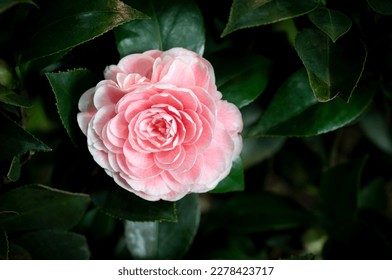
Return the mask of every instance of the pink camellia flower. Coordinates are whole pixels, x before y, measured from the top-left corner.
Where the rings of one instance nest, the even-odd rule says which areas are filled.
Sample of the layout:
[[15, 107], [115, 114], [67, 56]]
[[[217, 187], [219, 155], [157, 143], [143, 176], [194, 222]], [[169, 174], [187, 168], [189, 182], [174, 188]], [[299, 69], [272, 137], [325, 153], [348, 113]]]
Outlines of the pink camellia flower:
[[198, 193], [210, 191], [224, 178], [228, 175], [232, 165], [232, 161], [238, 157], [242, 148], [241, 132], [243, 125], [240, 112], [236, 106], [221, 99], [221, 93], [217, 90], [213, 68], [209, 62], [194, 52], [181, 48], [174, 48], [167, 51], [152, 50], [139, 54], [132, 54], [122, 58], [118, 64], [107, 67], [104, 74], [105, 78], [94, 87], [86, 91], [79, 100], [79, 112], [77, 119], [80, 128], [87, 137], [88, 148], [94, 159], [121, 187], [147, 200], [154, 201], [161, 199], [171, 201], [175, 201], [192, 192]]

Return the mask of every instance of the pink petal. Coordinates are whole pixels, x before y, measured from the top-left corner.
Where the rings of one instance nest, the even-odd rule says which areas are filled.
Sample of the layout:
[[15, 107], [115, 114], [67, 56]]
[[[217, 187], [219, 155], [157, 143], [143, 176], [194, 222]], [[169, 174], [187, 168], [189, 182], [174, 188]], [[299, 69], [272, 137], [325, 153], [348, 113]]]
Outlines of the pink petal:
[[110, 105], [114, 105], [124, 96], [124, 92], [120, 89], [116, 83], [110, 80], [105, 80], [103, 81], [102, 81], [97, 85], [94, 97], [94, 103], [95, 107], [99, 109], [102, 107]]
[[145, 153], [139, 152], [134, 150], [128, 141], [126, 141], [124, 145], [123, 151], [126, 158], [128, 162], [130, 162], [132, 165], [142, 169], [147, 169], [152, 167], [155, 163], [153, 156], [151, 153]]
[[84, 92], [80, 98], [78, 103], [78, 107], [79, 111], [84, 112], [96, 112], [96, 109], [94, 105], [93, 100], [96, 88], [94, 87], [93, 87]]
[[148, 55], [142, 54], [133, 54], [123, 57], [118, 64], [118, 66], [122, 71], [123, 73], [132, 74], [132, 73], [139, 74], [144, 77], [151, 78], [152, 68], [155, 59]]

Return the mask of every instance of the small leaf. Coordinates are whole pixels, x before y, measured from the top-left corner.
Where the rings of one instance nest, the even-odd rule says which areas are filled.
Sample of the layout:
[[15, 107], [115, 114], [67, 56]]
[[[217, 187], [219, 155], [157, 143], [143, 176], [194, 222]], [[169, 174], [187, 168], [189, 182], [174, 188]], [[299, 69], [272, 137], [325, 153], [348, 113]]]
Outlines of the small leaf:
[[98, 189], [92, 192], [92, 198], [94, 203], [104, 212], [116, 218], [135, 221], [176, 221], [175, 207], [175, 203], [164, 201], [158, 201], [154, 202], [143, 200], [145, 199], [140, 198], [128, 191], [123, 189], [116, 185], [106, 189]]
[[17, 94], [11, 90], [1, 85], [0, 86], [0, 102], [10, 105], [26, 108], [31, 107], [32, 105], [30, 101], [26, 98], [18, 94]]
[[391, 1], [379, 0], [369, 0], [367, 1], [369, 5], [375, 12], [385, 15], [392, 15], [392, 3]]
[[65, 51], [83, 43], [93, 39], [114, 28], [126, 22], [137, 19], [146, 17], [136, 10], [126, 5], [121, 0], [98, 0], [68, 1], [54, 0], [49, 2], [48, 7], [41, 7], [42, 12], [41, 17], [42, 21], [31, 37], [26, 40], [25, 47], [21, 53], [21, 61], [25, 62]]
[[300, 205], [293, 200], [289, 198], [265, 192], [253, 193], [249, 193], [241, 192], [230, 198], [225, 200], [220, 203], [216, 202], [215, 207], [220, 210], [211, 213], [206, 221], [209, 229], [222, 228], [231, 232], [240, 233], [254, 233], [275, 230], [282, 230], [296, 228], [304, 226], [308, 226], [312, 223], [313, 217]]
[[347, 33], [350, 29], [352, 25], [351, 19], [339, 11], [320, 7], [312, 12], [308, 14], [311, 21], [322, 31], [329, 36], [334, 43], [343, 35]]
[[383, 178], [379, 178], [374, 180], [365, 186], [360, 190], [359, 197], [359, 205], [358, 205], [360, 209], [367, 209], [385, 215], [388, 208], [388, 199], [385, 180]]
[[269, 24], [303, 15], [315, 9], [318, 5], [317, 1], [309, 0], [298, 0], [294, 1], [290, 0], [233, 0], [233, 2], [230, 13], [229, 20], [221, 36], [225, 36], [239, 29], [252, 27]]
[[368, 158], [362, 158], [364, 159], [345, 163], [330, 168], [324, 175], [321, 182], [320, 191], [320, 203], [319, 208], [322, 216], [322, 220], [327, 230], [338, 232], [340, 228], [345, 228], [353, 224], [357, 218], [359, 189], [362, 172], [367, 159]]
[[51, 151], [51, 149], [19, 125], [1, 113], [0, 114], [0, 160], [11, 159], [16, 156], [22, 155], [28, 152], [33, 151]]
[[392, 156], [392, 138], [391, 129], [388, 121], [386, 116], [383, 116], [381, 111], [379, 108], [373, 107], [361, 118], [360, 123], [362, 129], [366, 136], [379, 148], [384, 152]]
[[358, 86], [349, 103], [337, 98], [329, 102], [322, 103], [317, 101], [314, 97], [307, 78], [306, 72], [302, 69], [292, 75], [287, 82], [283, 84], [274, 97], [260, 121], [251, 131], [249, 136], [260, 136], [264, 137], [279, 136], [298, 136], [300, 137], [317, 135], [333, 131], [351, 123], [357, 119], [368, 108], [372, 101], [377, 88], [375, 83], [371, 81], [364, 81]]
[[17, 238], [12, 240], [12, 242], [27, 250], [30, 254], [32, 259], [39, 260], [86, 260], [90, 258], [90, 254], [87, 242], [84, 236], [76, 233], [57, 230], [42, 230], [27, 233]]
[[81, 96], [86, 90], [96, 85], [99, 79], [93, 72], [85, 69], [76, 69], [67, 72], [47, 73], [46, 76], [50, 83], [53, 91], [56, 97], [58, 111], [63, 125], [73, 142], [77, 144], [77, 136], [82, 134], [78, 126], [76, 116], [78, 112], [78, 103]]
[[2, 3], [0, 3], [0, 13], [2, 13], [7, 10], [16, 5], [25, 3], [30, 4], [36, 6], [36, 5], [33, 1], [29, 0], [2, 0]]
[[[222, 92], [224, 99], [234, 104], [238, 107], [241, 108], [251, 103], [263, 92], [267, 85], [269, 78], [271, 63], [269, 60], [261, 56], [254, 54], [235, 55], [223, 53], [210, 58], [209, 59], [214, 68], [218, 90]], [[230, 55], [230, 60], [226, 59]]]
[[5, 230], [0, 225], [0, 260], [6, 260], [8, 259], [9, 251], [9, 243], [7, 234]]
[[223, 193], [235, 191], [243, 191], [245, 187], [244, 180], [244, 172], [241, 158], [239, 156], [237, 159], [233, 161], [233, 165], [230, 172], [228, 176], [221, 181], [216, 188], [211, 191], [211, 193]]
[[117, 47], [121, 57], [134, 53], [140, 53], [145, 51], [154, 49], [161, 50], [167, 50], [174, 47], [182, 47], [193, 51], [202, 55], [204, 50], [205, 37], [204, 32], [204, 21], [198, 6], [191, 0], [168, 0], [164, 1], [142, 0], [136, 0], [132, 1], [125, 1], [126, 3], [130, 2], [132, 6], [139, 9], [150, 17], [149, 19], [136, 20], [125, 24], [115, 29]]
[[190, 194], [177, 202], [178, 221], [176, 223], [164, 222], [139, 222], [127, 221], [125, 224], [125, 236], [128, 248], [132, 256], [136, 259], [180, 259], [187, 251], [193, 240], [198, 228], [200, 217], [200, 209], [197, 194]]
[[15, 211], [19, 215], [14, 215], [0, 216], [0, 224], [10, 233], [53, 228], [66, 230], [71, 228], [79, 222], [88, 206], [90, 201], [88, 195], [71, 193], [54, 189], [40, 185], [30, 185], [28, 186], [20, 187], [9, 191], [0, 196], [0, 211]]
[[21, 167], [20, 160], [18, 157], [13, 157], [13, 159], [10, 165], [7, 175], [7, 177], [10, 181], [15, 182], [19, 179], [21, 171]]
[[330, 101], [338, 95], [348, 101], [351, 97], [353, 92], [357, 85], [362, 75], [367, 57], [367, 51], [361, 41], [356, 37], [347, 35], [341, 38], [338, 42], [334, 43], [327, 35], [320, 31], [313, 29], [306, 29], [298, 33], [295, 42], [295, 48], [298, 54], [305, 66], [308, 74], [311, 87], [317, 99], [321, 101]]

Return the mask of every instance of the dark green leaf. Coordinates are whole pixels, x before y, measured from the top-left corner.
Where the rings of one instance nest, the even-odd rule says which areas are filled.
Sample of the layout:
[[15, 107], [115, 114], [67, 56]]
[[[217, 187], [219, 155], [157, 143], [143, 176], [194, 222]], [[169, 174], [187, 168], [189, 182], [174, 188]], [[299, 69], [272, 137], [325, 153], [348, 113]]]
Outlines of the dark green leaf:
[[216, 188], [211, 191], [213, 193], [222, 193], [236, 191], [243, 191], [245, 187], [244, 182], [244, 172], [242, 163], [242, 159], [240, 157], [233, 161], [233, 165], [230, 172], [228, 176], [221, 181]]
[[386, 183], [383, 178], [379, 178], [374, 180], [360, 190], [359, 197], [359, 209], [366, 209], [374, 211], [379, 213], [383, 215], [386, 213], [388, 206], [388, 198], [386, 188]]
[[339, 11], [320, 7], [312, 12], [308, 14], [310, 19], [318, 28], [329, 36], [334, 43], [343, 35], [347, 33], [350, 29], [352, 25], [351, 19]]
[[217, 228], [223, 228], [232, 232], [243, 233], [252, 233], [276, 230], [282, 230], [295, 228], [303, 226], [309, 226], [312, 222], [312, 217], [310, 213], [300, 205], [290, 198], [264, 192], [260, 193], [245, 193], [240, 192], [231, 198], [225, 200], [220, 204], [215, 205], [219, 210], [212, 214], [210, 218], [212, 220], [207, 220], [208, 228], [212, 229]]
[[21, 56], [21, 61], [25, 62], [47, 56], [70, 49], [87, 41], [91, 40], [116, 27], [124, 23], [135, 19], [144, 18], [145, 16], [136, 10], [126, 5], [121, 0], [97, 0], [69, 1], [55, 0], [49, 2], [48, 8], [42, 7], [41, 23], [31, 37], [26, 40], [25, 47], [22, 51]]
[[197, 5], [191, 0], [169, 0], [165, 1], [143, 0], [134, 0], [132, 1], [125, 1], [149, 16], [149, 19], [145, 19], [133, 21], [116, 28], [115, 32], [118, 51], [122, 57], [132, 53], [140, 53], [151, 49], [166, 50], [175, 47], [182, 47], [193, 51], [202, 55], [204, 50], [205, 37], [204, 32], [204, 21]]
[[135, 221], [176, 221], [175, 207], [175, 203], [164, 201], [157, 201], [155, 202], [147, 201], [117, 186], [111, 186], [114, 188], [108, 189], [98, 189], [92, 192], [92, 198], [94, 203], [104, 212], [116, 218]]
[[200, 217], [200, 209], [197, 194], [191, 194], [176, 202], [177, 208], [178, 220], [176, 223], [164, 222], [139, 222], [127, 221], [125, 224], [125, 235], [128, 249], [133, 257], [137, 259], [180, 259], [187, 251], [193, 240], [198, 228]]
[[362, 129], [366, 136], [379, 148], [384, 152], [388, 154], [392, 155], [392, 139], [391, 128], [387, 119], [387, 116], [384, 116], [379, 108], [373, 107], [361, 118], [360, 123]]
[[7, 10], [16, 5], [19, 4], [25, 3], [35, 5], [36, 7], [36, 5], [33, 1], [29, 0], [2, 0], [2, 3], [0, 3], [0, 13], [2, 13]]
[[90, 200], [87, 195], [81, 194], [71, 193], [54, 189], [40, 185], [31, 185], [27, 186], [21, 187], [9, 191], [0, 196], [0, 211], [14, 211], [19, 214], [3, 217], [0, 216], [0, 222], [6, 230], [10, 233], [52, 228], [61, 229], [69, 229], [76, 225], [80, 220], [89, 204]]
[[305, 29], [298, 34], [295, 41], [295, 48], [307, 70], [311, 87], [317, 99], [321, 101], [329, 101], [339, 95], [346, 100], [349, 100], [361, 77], [363, 72], [367, 56], [367, 51], [361, 41], [356, 37], [348, 34], [335, 43], [323, 32], [313, 29]]
[[25, 249], [15, 244], [11, 243], [9, 243], [9, 259], [12, 260], [30, 260], [32, 259], [30, 253]]
[[359, 187], [363, 169], [366, 162], [367, 158], [341, 164], [330, 168], [323, 176], [320, 188], [320, 203], [319, 207], [323, 222], [327, 230], [338, 232], [341, 228], [345, 228], [353, 224], [357, 217], [358, 205]]
[[221, 91], [223, 95], [223, 99], [227, 100], [240, 108], [247, 105], [253, 101], [263, 92], [266, 87], [268, 82], [271, 65], [270, 61], [263, 57], [255, 54], [235, 55], [231, 54], [229, 60], [227, 58], [229, 54], [222, 54], [211, 57], [210, 61], [213, 65], [216, 77], [216, 83], [219, 91]]
[[7, 177], [10, 181], [14, 182], [18, 180], [20, 176], [21, 171], [21, 167], [20, 160], [18, 157], [13, 157], [13, 158], [10, 165], [7, 175]]
[[76, 69], [67, 72], [47, 73], [46, 76], [50, 83], [53, 91], [56, 97], [58, 111], [64, 127], [74, 143], [77, 143], [77, 135], [81, 135], [81, 132], [78, 126], [76, 116], [78, 112], [78, 102], [81, 95], [88, 89], [95, 86], [99, 79], [93, 72], [85, 69]]
[[21, 107], [27, 108], [25, 107], [31, 107], [31, 103], [28, 99], [24, 97], [1, 85], [0, 86], [0, 102], [11, 105]]
[[31, 151], [51, 151], [51, 149], [19, 125], [1, 113], [0, 114], [0, 160], [11, 159], [15, 156], [19, 156]]
[[87, 242], [84, 236], [75, 233], [57, 230], [42, 230], [25, 234], [11, 241], [27, 250], [31, 254], [32, 259], [39, 260], [86, 260], [90, 258], [90, 254]]
[[294, 1], [290, 0], [233, 0], [229, 20], [221, 36], [225, 36], [239, 29], [252, 27], [269, 24], [303, 15], [315, 9], [318, 5], [316, 1], [310, 0], [298, 0]]
[[0, 260], [4, 260], [8, 259], [9, 253], [9, 243], [7, 234], [5, 230], [0, 225]]
[[376, 84], [372, 82], [364, 82], [358, 85], [354, 94], [348, 103], [339, 98], [324, 103], [318, 102], [314, 97], [307, 78], [306, 72], [302, 68], [292, 76], [277, 92], [260, 121], [250, 133], [253, 136], [261, 136], [265, 137], [272, 136], [312, 136], [321, 134], [335, 130], [351, 123], [357, 119], [368, 107], [371, 103], [376, 90]]
[[385, 15], [392, 15], [392, 2], [387, 0], [388, 1], [382, 0], [369, 0], [367, 1], [369, 5], [375, 12]]
[[118, 221], [114, 218], [104, 213], [97, 208], [93, 208], [87, 212], [82, 221], [78, 224], [77, 229], [78, 232], [81, 232], [87, 235], [92, 239], [97, 241], [106, 238], [110, 237], [111, 235], [115, 233], [116, 225]]

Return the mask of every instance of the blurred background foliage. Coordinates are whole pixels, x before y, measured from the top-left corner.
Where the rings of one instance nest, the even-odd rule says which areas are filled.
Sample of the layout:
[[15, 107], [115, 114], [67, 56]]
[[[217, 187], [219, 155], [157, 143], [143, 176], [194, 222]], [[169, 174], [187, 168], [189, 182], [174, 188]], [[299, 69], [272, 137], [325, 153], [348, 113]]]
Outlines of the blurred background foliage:
[[[301, 259], [392, 259], [391, 186], [392, 154], [391, 121], [392, 75], [392, 5], [390, 0], [269, 0], [220, 0], [213, 4], [205, 0], [125, 0], [87, 0], [83, 1], [39, 0], [0, 0], [0, 259]], [[145, 201], [121, 189], [95, 164], [86, 148], [86, 140], [76, 125], [77, 101], [82, 93], [102, 78], [103, 69], [128, 54], [153, 49], [165, 50], [174, 47], [185, 47], [201, 54], [214, 64], [218, 88], [226, 99], [240, 107], [244, 121], [244, 147], [229, 176], [213, 192], [198, 195], [192, 194], [175, 203]]]

